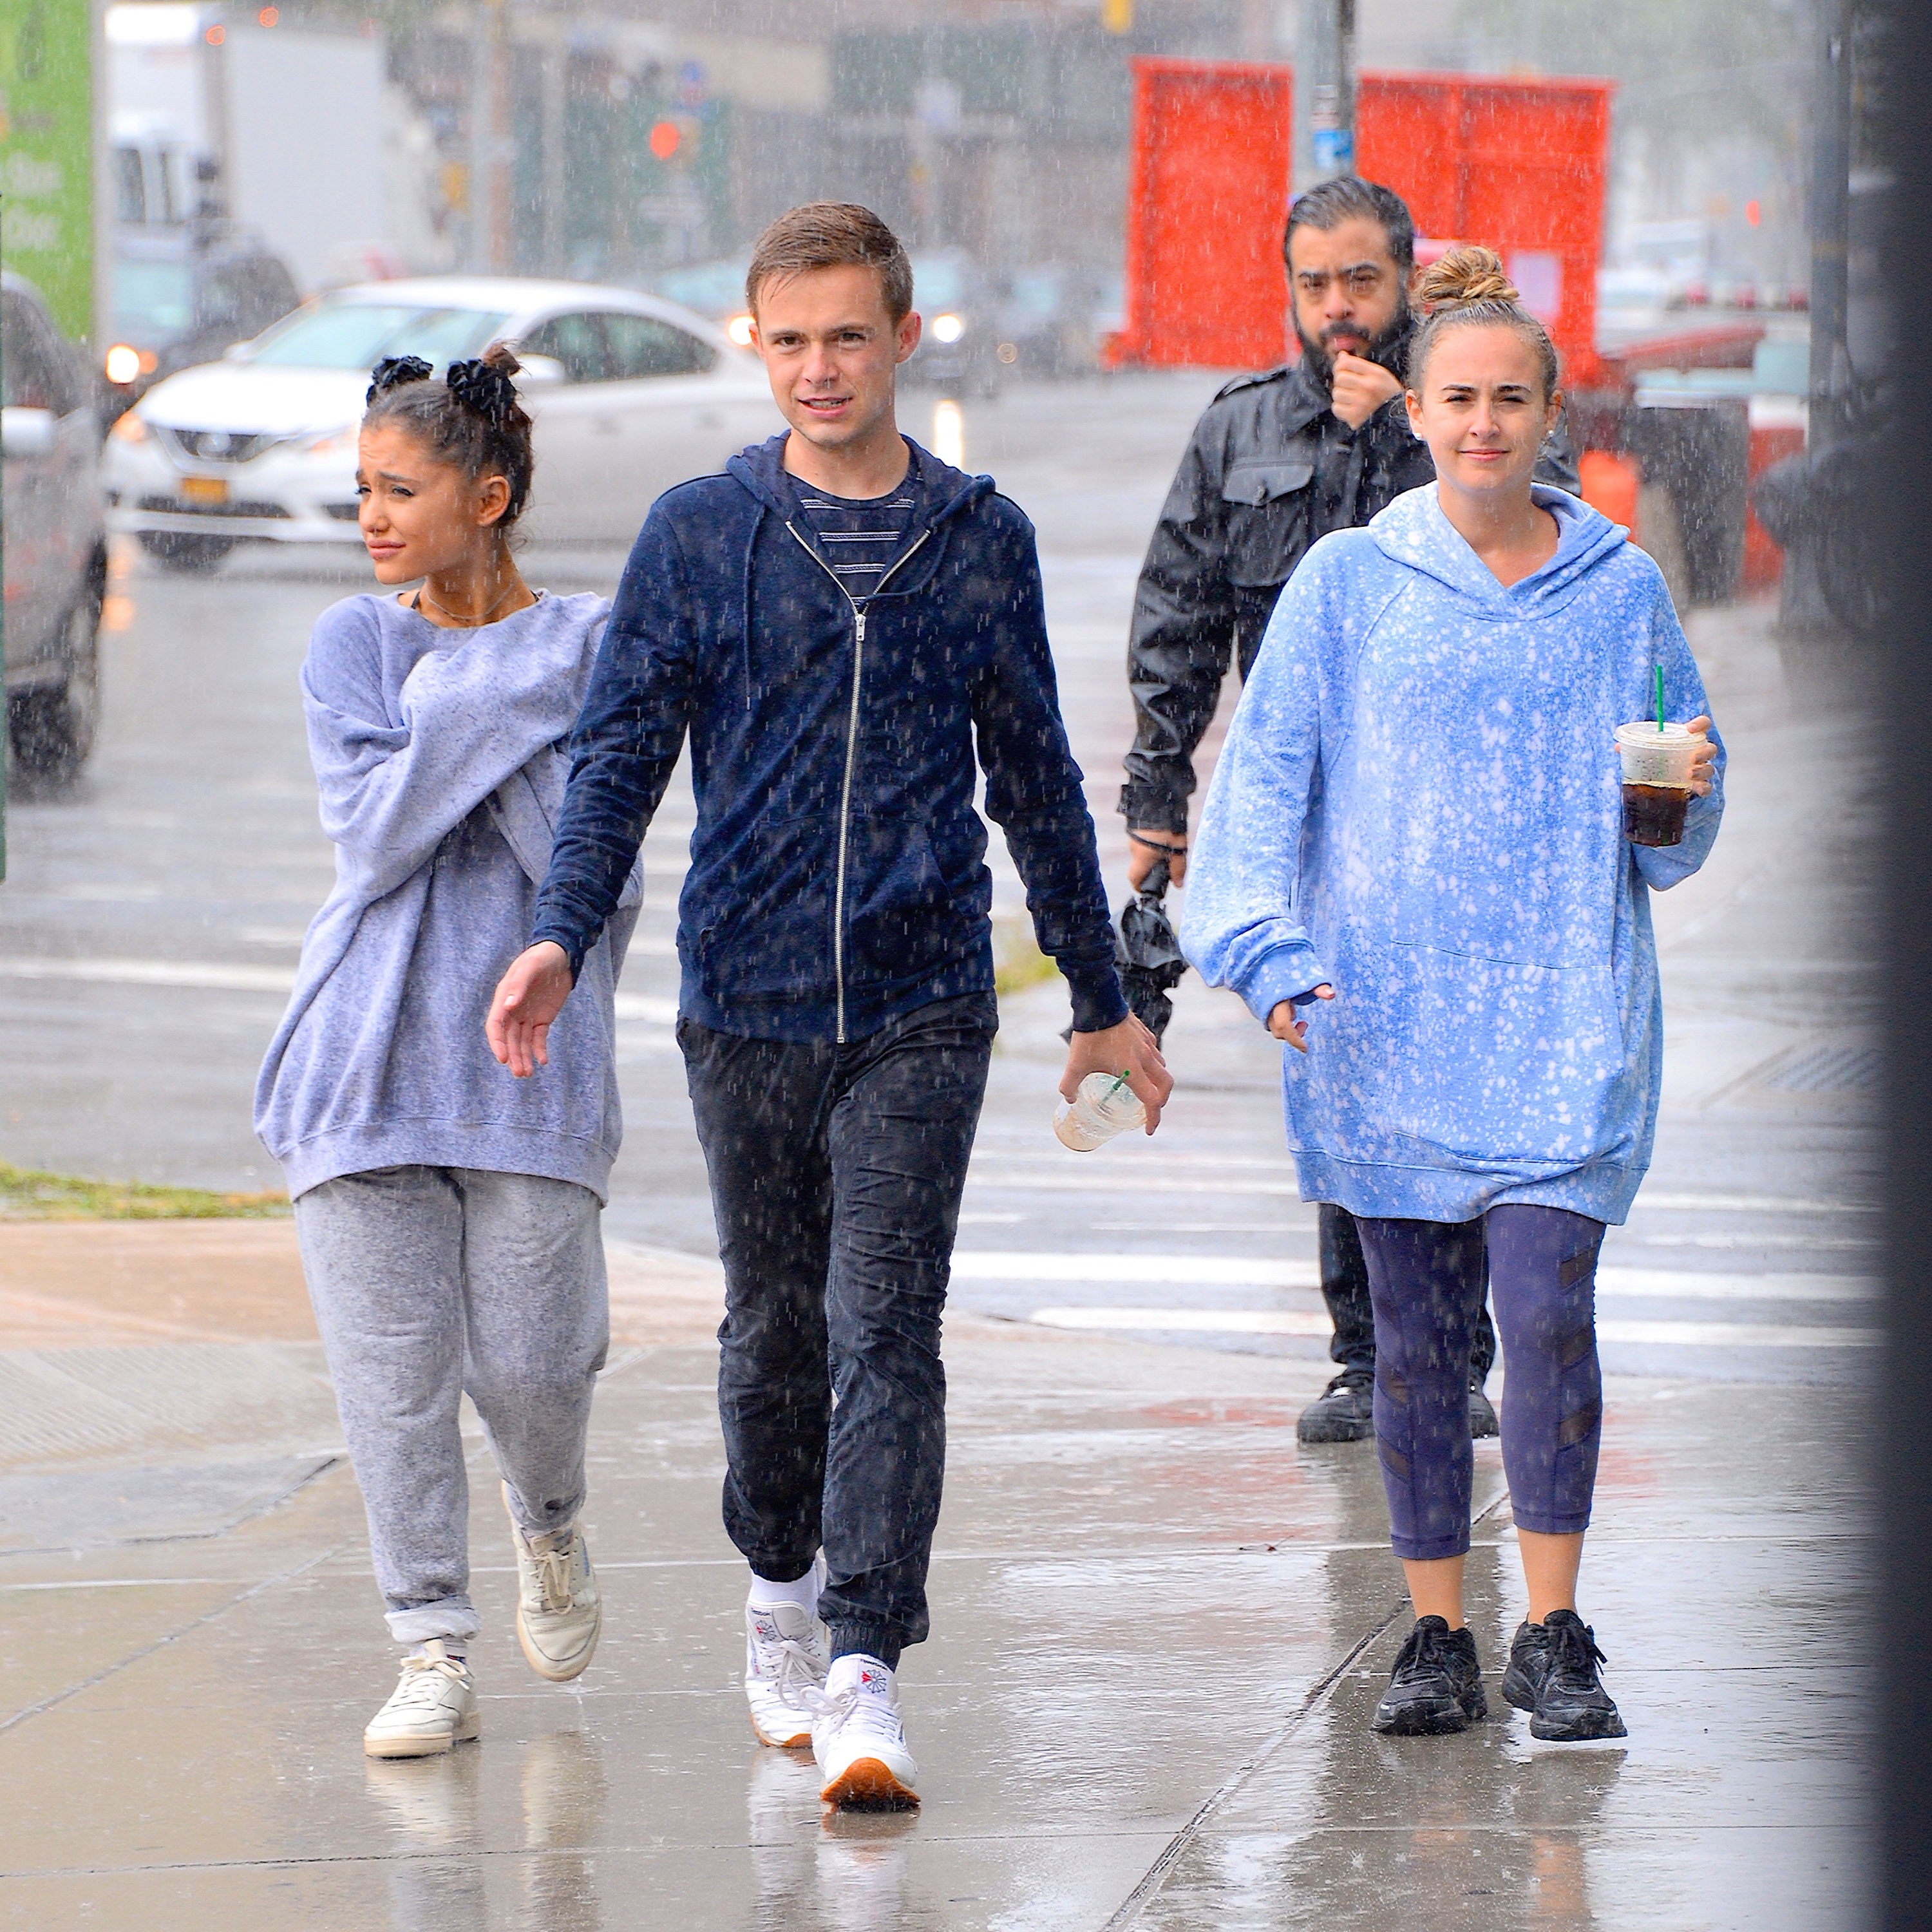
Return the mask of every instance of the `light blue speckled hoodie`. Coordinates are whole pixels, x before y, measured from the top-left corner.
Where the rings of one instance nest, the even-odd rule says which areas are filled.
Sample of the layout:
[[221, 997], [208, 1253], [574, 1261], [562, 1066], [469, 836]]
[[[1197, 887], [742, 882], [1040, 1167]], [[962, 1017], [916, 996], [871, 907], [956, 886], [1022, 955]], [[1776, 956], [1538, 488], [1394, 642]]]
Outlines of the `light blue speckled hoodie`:
[[1401, 496], [1364, 529], [1332, 533], [1312, 547], [1277, 604], [1219, 761], [1189, 870], [1183, 948], [1208, 982], [1237, 989], [1258, 1018], [1327, 980], [1336, 999], [1310, 1004], [1308, 1056], [1284, 1048], [1285, 1112], [1303, 1196], [1368, 1216], [1465, 1221], [1503, 1202], [1552, 1205], [1613, 1223], [1625, 1219], [1652, 1150], [1662, 1066], [1661, 1001], [1647, 892], [1688, 878], [1708, 854], [1721, 816], [1721, 784], [1691, 807], [1685, 840], [1675, 848], [1634, 848], [1622, 836], [1616, 727], [1652, 713], [1653, 665], [1663, 664], [1667, 718], [1686, 721], [1708, 709], [1702, 683], [1658, 568], [1616, 526], [1574, 497], [1538, 486], [1534, 496], [1559, 522], [1558, 549], [1542, 569], [1504, 590], [1443, 515], [1433, 484]]
[[596, 596], [552, 597], [476, 631], [439, 628], [382, 594], [340, 601], [318, 618], [301, 677], [323, 828], [336, 845], [338, 884], [305, 935], [295, 992], [257, 1079], [255, 1126], [297, 1196], [337, 1174], [417, 1163], [535, 1174], [578, 1184], [604, 1198], [622, 1124], [614, 1060], [614, 990], [641, 892], [638, 866], [550, 1036], [551, 1063], [539, 1078], [518, 1082], [490, 1054], [482, 1028], [496, 980], [525, 944], [538, 887], [547, 869], [568, 768], [563, 748], [587, 687], [610, 605]]

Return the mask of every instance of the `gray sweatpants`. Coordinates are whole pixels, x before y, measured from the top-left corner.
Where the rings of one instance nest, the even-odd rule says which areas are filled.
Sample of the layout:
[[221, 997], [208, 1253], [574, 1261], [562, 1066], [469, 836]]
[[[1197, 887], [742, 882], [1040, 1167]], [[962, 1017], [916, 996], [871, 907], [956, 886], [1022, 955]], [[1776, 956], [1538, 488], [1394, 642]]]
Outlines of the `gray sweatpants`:
[[587, 1188], [541, 1176], [413, 1165], [351, 1174], [320, 1184], [298, 1197], [294, 1208], [305, 1275], [329, 1364], [346, 1442], [365, 1502], [376, 1574], [393, 1638], [402, 1643], [472, 1635], [480, 1625], [468, 1594], [467, 1484], [458, 1407], [466, 1390], [476, 1406], [519, 1526], [531, 1537], [567, 1527], [585, 1500], [585, 1447], [592, 1391], [608, 1348], [608, 1296], [598, 1199]]

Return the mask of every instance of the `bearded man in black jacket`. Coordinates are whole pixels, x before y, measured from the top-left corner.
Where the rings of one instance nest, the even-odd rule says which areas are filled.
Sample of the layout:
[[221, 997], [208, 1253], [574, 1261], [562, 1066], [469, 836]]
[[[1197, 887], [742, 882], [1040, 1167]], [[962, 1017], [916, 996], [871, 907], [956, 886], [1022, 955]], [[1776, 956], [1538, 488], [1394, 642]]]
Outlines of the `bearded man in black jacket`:
[[[1246, 679], [1281, 590], [1312, 543], [1330, 531], [1365, 525], [1399, 495], [1436, 480], [1430, 453], [1407, 424], [1402, 376], [1414, 320], [1408, 298], [1414, 266], [1414, 227], [1406, 205], [1388, 188], [1349, 176], [1325, 182], [1292, 203], [1283, 241], [1300, 359], [1225, 386], [1198, 421], [1157, 524], [1139, 579], [1129, 649], [1129, 674], [1138, 726], [1120, 802], [1131, 840], [1129, 881], [1136, 889], [1163, 856], [1174, 884], [1184, 880], [1194, 752], [1215, 711], [1231, 662]], [[1330, 1353], [1341, 1370], [1298, 1425], [1303, 1442], [1345, 1442], [1370, 1436], [1375, 1348], [1370, 1298], [1359, 1239], [1348, 1214], [1325, 1203], [1319, 1208], [1322, 1286], [1336, 1330]], [[1496, 1420], [1481, 1386], [1495, 1360], [1496, 1340], [1486, 1307], [1472, 1354], [1472, 1431], [1493, 1436]], [[1576, 493], [1576, 466], [1561, 424], [1538, 461], [1536, 480]]]

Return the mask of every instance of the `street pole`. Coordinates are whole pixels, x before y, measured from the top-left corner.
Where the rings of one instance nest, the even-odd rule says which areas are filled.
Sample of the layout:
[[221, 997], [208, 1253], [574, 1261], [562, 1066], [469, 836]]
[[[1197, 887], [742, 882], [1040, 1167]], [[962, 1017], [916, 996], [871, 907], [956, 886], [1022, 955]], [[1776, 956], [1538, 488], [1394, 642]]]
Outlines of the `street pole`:
[[1355, 74], [1354, 66], [1355, 0], [1301, 0], [1294, 73], [1294, 189], [1298, 194], [1335, 176], [1354, 174]]
[[[1808, 223], [1810, 245], [1810, 330], [1807, 445], [1814, 456], [1832, 446], [1844, 432], [1852, 374], [1847, 347], [1851, 91], [1850, 0], [1814, 0], [1816, 37], [1813, 106], [1814, 160]], [[1791, 640], [1835, 636], [1838, 629], [1820, 586], [1816, 536], [1802, 528], [1785, 554], [1780, 582], [1780, 630]]]
[[1808, 443], [1814, 451], [1822, 450], [1843, 434], [1852, 373], [1847, 350], [1848, 300], [1847, 255], [1852, 103], [1850, 0], [1818, 0], [1813, 179], [1811, 195]]

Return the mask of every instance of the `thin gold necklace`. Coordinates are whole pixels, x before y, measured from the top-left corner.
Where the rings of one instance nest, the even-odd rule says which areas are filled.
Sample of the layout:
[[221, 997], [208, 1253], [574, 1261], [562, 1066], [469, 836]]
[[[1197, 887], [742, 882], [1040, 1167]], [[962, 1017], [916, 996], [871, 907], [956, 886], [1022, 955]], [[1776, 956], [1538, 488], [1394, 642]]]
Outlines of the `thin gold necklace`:
[[418, 614], [424, 600], [459, 628], [482, 628], [494, 613], [515, 595], [518, 590], [524, 587], [520, 579], [512, 583], [502, 595], [473, 620], [450, 610], [428, 592], [426, 584], [419, 588], [412, 602]]

